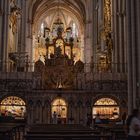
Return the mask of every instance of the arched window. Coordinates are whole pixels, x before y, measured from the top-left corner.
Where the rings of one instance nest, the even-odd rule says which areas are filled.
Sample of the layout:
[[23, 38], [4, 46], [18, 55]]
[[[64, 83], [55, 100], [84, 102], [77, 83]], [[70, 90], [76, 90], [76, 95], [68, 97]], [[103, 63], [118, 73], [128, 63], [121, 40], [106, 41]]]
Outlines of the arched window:
[[1, 101], [0, 106], [0, 111], [3, 116], [11, 116], [15, 118], [24, 118], [25, 116], [26, 108], [25, 103], [21, 98], [14, 96], [10, 96], [6, 98]]
[[72, 33], [74, 38], [77, 37], [78, 37], [78, 30], [75, 23], [73, 23], [72, 26]]
[[52, 104], [52, 116], [55, 111], [56, 113], [56, 114], [62, 118], [66, 118], [67, 116], [67, 108], [65, 100], [58, 98], [59, 99], [55, 99]]
[[102, 119], [117, 119], [119, 116], [119, 107], [116, 101], [110, 98], [102, 98], [98, 100], [95, 102], [95, 103], [93, 107], [93, 112], [92, 110], [93, 114], [93, 118], [95, 118], [98, 113]]
[[42, 23], [40, 28], [41, 32], [42, 35], [44, 32], [44, 23]]
[[72, 28], [71, 32], [71, 36], [75, 39], [77, 39], [79, 34], [78, 32], [78, 28], [75, 22], [73, 21], [71, 21], [70, 24], [71, 30]]

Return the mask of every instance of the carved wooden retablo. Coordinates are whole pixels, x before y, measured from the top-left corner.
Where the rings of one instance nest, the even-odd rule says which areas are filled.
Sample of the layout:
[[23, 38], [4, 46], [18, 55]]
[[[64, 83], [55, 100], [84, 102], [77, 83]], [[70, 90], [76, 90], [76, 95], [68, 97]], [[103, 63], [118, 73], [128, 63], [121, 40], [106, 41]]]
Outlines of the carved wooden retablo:
[[[62, 29], [61, 31], [58, 27], [58, 37], [53, 40], [53, 44], [50, 44], [49, 39], [50, 38], [46, 38], [46, 56], [44, 56], [45, 58], [45, 64], [41, 63], [41, 60], [38, 60], [35, 64], [35, 70], [36, 74], [40, 73], [42, 81], [41, 82], [42, 88], [45, 89], [73, 89], [74, 87], [74, 80], [76, 76], [76, 73], [81, 72], [82, 72], [84, 68], [84, 64], [81, 60], [77, 61], [74, 65], [73, 48], [73, 39], [71, 38], [69, 42], [70, 43], [65, 42], [63, 38], [62, 37]], [[70, 51], [70, 52], [68, 55], [66, 52], [66, 47], [68, 47]], [[50, 52], [51, 50], [51, 54]]]

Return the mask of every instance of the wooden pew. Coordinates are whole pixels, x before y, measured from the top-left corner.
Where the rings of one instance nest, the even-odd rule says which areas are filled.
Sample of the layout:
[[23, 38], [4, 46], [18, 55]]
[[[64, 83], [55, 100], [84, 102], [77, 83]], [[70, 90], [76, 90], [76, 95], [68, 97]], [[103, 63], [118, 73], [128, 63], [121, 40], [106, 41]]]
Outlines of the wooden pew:
[[34, 125], [29, 127], [25, 136], [25, 140], [81, 140], [111, 140], [111, 135], [107, 134], [102, 135], [98, 130], [93, 130], [88, 127], [87, 127], [80, 125], [45, 125]]

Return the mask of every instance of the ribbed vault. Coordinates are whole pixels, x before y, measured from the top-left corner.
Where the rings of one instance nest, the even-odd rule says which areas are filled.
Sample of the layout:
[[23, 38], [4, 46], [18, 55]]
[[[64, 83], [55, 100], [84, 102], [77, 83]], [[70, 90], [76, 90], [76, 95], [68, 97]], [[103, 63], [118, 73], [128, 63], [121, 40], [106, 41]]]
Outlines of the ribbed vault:
[[83, 0], [30, 0], [28, 1], [29, 9], [29, 20], [31, 20], [33, 24], [34, 23], [38, 22], [40, 19], [41, 18], [47, 17], [47, 15], [51, 12], [56, 10], [58, 6], [58, 2], [60, 7], [63, 10], [68, 12], [73, 17], [78, 20], [80, 24], [84, 25], [84, 24], [86, 17], [85, 6], [83, 2], [81, 1]]

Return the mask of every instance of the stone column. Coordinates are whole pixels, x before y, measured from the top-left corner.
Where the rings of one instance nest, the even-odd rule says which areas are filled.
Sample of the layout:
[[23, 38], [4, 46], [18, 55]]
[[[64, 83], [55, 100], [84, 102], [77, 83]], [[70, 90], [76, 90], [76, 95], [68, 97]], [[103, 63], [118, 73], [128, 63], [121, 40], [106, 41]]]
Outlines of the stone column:
[[25, 31], [26, 33], [25, 37], [26, 35], [25, 44], [25, 51], [28, 52], [29, 56], [30, 66], [30, 71], [31, 71], [35, 70], [33, 68], [34, 63], [33, 65], [34, 62], [33, 61], [33, 53], [35, 45], [35, 40], [34, 42], [35, 38], [35, 35], [33, 33], [33, 24], [32, 15], [32, 11], [33, 5], [29, 5], [31, 4], [30, 1], [28, 1], [26, 0], [26, 16], [25, 21], [26, 27]]
[[113, 42], [113, 57], [114, 71], [117, 72], [125, 72], [126, 52], [125, 54], [126, 49], [126, 45], [125, 41], [126, 43], [125, 36], [125, 24], [124, 26], [125, 22], [125, 0], [113, 0], [113, 6], [112, 4], [113, 12], [113, 40], [114, 44]]
[[51, 115], [52, 117], [51, 112], [50, 106], [49, 104], [46, 108], [46, 116], [45, 120], [46, 118], [46, 123], [49, 124], [51, 123]]
[[93, 31], [93, 13], [90, 11], [93, 11], [93, 1], [87, 1], [87, 11], [86, 16], [85, 31], [85, 65], [86, 63], [85, 70], [86, 72], [90, 72], [90, 67], [91, 57], [93, 54], [93, 48], [92, 50], [93, 44], [93, 32], [90, 31]]
[[119, 55], [119, 62], [121, 62], [117, 65], [119, 65], [119, 71], [121, 74], [122, 70], [123, 56], [123, 46], [124, 48], [123, 44], [122, 40], [123, 42], [123, 36], [122, 32], [123, 28], [122, 25], [122, 14], [121, 16], [122, 13], [121, 12], [122, 0], [118, 0], [118, 11], [116, 11], [117, 13], [119, 25], [117, 26], [119, 26], [118, 35], [119, 42], [118, 46], [115, 47], [119, 47], [119, 53], [118, 51]]
[[125, 0], [120, 0], [119, 7], [120, 7], [119, 10], [120, 8], [119, 13], [120, 31], [119, 37], [120, 39], [120, 55], [121, 53], [120, 60], [121, 64], [120, 68], [120, 72], [124, 73], [125, 71], [125, 60], [126, 52], [125, 54], [126, 49], [124, 48], [126, 48], [125, 39], [125, 31], [124, 33], [125, 27], [124, 25], [125, 21]]
[[21, 28], [21, 23], [23, 11], [22, 12], [21, 5], [21, 1], [19, 0], [17, 0], [16, 4], [19, 9], [20, 7], [21, 11], [21, 14], [20, 12], [21, 15], [20, 14], [17, 20], [17, 33], [18, 31], [17, 36], [17, 46], [16, 49], [17, 47], [17, 52], [20, 52], [21, 50], [21, 35], [22, 37]]
[[132, 1], [131, 2], [131, 27], [132, 31], [131, 32], [131, 37], [132, 43], [131, 41], [132, 53], [131, 51], [132, 55], [131, 53], [132, 61], [132, 78], [133, 92], [132, 90], [133, 96], [133, 107], [136, 108], [136, 73], [137, 69], [136, 58], [137, 60], [136, 55], [137, 55], [136, 52], [137, 47], [136, 40], [135, 40], [137, 36], [136, 33], [136, 28], [137, 30], [136, 24], [137, 20], [136, 19], [136, 12], [135, 5], [136, 7], [135, 3], [136, 4], [134, 1], [136, 0]]
[[42, 106], [42, 122], [43, 124], [46, 123], [46, 108], [45, 104], [43, 105]]
[[68, 104], [67, 111], [67, 122], [69, 125], [70, 120], [69, 122], [69, 118], [71, 117], [71, 106], [72, 105]]
[[132, 56], [134, 57], [133, 60], [134, 61], [133, 64], [133, 82], [134, 88], [133, 86], [134, 97], [135, 99], [134, 100], [135, 102], [134, 107], [139, 108], [140, 106], [140, 91], [139, 93], [140, 89], [139, 87], [140, 79], [140, 74], [139, 76], [140, 71], [139, 66], [140, 68], [140, 60], [138, 59], [140, 54], [139, 52], [140, 48], [139, 50], [140, 38], [139, 40], [140, 36], [140, 32], [138, 32], [139, 28], [140, 28], [140, 24], [137, 23], [140, 23], [140, 16], [139, 12], [140, 2], [139, 0], [134, 0], [133, 3], [133, 9], [131, 9], [135, 11], [133, 21], [134, 21], [134, 25], [131, 27], [133, 27], [132, 29], [134, 36], [132, 38], [134, 41], [134, 46], [136, 47], [133, 47], [132, 54], [133, 52]]
[[16, 50], [19, 54], [19, 60], [18, 64], [19, 66], [17, 67], [23, 67], [24, 69], [25, 64], [24, 59], [25, 61], [25, 55], [27, 55], [22, 52], [25, 52], [25, 42], [26, 26], [26, 19], [25, 21], [26, 17], [26, 0], [22, 0], [21, 2], [21, 0], [17, 0], [16, 3], [17, 7], [20, 9], [19, 12], [17, 19], [17, 36], [16, 34], [17, 39]]
[[128, 49], [127, 53], [128, 57], [128, 106], [129, 112], [130, 114], [133, 108], [139, 107], [140, 103], [139, 96], [139, 76], [139, 67], [140, 63], [139, 58], [138, 60], [140, 54], [139, 51], [139, 45], [140, 39], [139, 41], [140, 35], [138, 31], [140, 27], [140, 24], [138, 24], [140, 19], [139, 12], [140, 1], [138, 0], [131, 0], [129, 1], [130, 2], [126, 1], [126, 5], [127, 23], [127, 43]]
[[84, 124], [85, 116], [86, 115], [82, 112], [85, 112], [85, 106], [82, 104], [80, 108], [80, 124]]
[[18, 52], [24, 52], [25, 50], [25, 38], [26, 24], [26, 20], [25, 22], [26, 16], [26, 6], [25, 8], [26, 4], [25, 5], [26, 1], [24, 0], [20, 1], [22, 0], [17, 0], [17, 6], [21, 9], [21, 13], [19, 14], [21, 14], [18, 20], [19, 24], [18, 27], [19, 25], [18, 32]]
[[1, 45], [2, 47], [1, 52], [2, 56], [1, 54], [2, 60], [1, 58], [2, 62], [2, 71], [7, 71], [8, 56], [8, 33], [9, 25], [8, 27], [9, 21], [9, 0], [5, 0], [4, 2], [3, 0], [3, 6], [2, 4], [3, 9], [2, 24], [2, 28], [1, 33], [2, 31], [2, 35], [1, 42], [2, 40]]
[[123, 0], [123, 7], [122, 11], [123, 17], [123, 29], [124, 41], [123, 39], [124, 45], [124, 52], [123, 50], [124, 54], [124, 58], [123, 56], [124, 61], [123, 59], [125, 65], [124, 68], [124, 72], [127, 73], [127, 60], [128, 62], [127, 57], [127, 49], [126, 36], [126, 0]]
[[27, 122], [30, 126], [32, 119], [32, 106], [28, 104], [27, 109], [26, 107], [27, 111], [26, 109], [27, 113]]
[[39, 120], [40, 125], [42, 122], [42, 114], [43, 116], [42, 112], [43, 114], [42, 109], [42, 103], [39, 107], [39, 115], [40, 113]]
[[[138, 45], [137, 52], [138, 53], [137, 60], [138, 61], [137, 64], [138, 62], [137, 67], [137, 76], [138, 74], [137, 79], [137, 89], [138, 97], [139, 107], [140, 105], [140, 39], [138, 39], [138, 42], [137, 47]], [[137, 23], [138, 29], [137, 30], [138, 38], [140, 38], [140, 13], [139, 15], [140, 11], [140, 1], [138, 0], [137, 0], [136, 9], [137, 11], [135, 12], [139, 13], [137, 15]]]
[[113, 27], [114, 33], [113, 31], [114, 39], [113, 53], [114, 55], [113, 62], [115, 67], [115, 71], [118, 72], [120, 72], [120, 62], [121, 64], [120, 59], [120, 42], [119, 37], [120, 39], [119, 34], [119, 30], [120, 32], [119, 27], [119, 20], [120, 22], [119, 18], [120, 20], [119, 13], [119, 4], [118, 0], [117, 1], [115, 0], [113, 2], [113, 10], [114, 12], [113, 13], [114, 17], [113, 15], [114, 19], [114, 23], [113, 21], [114, 25], [114, 29]]
[[[3, 11], [3, 6], [2, 8], [3, 4], [3, 0], [1, 0], [0, 3], [0, 31], [2, 31], [2, 25]], [[1, 70], [2, 66], [2, 64], [1, 66], [2, 62], [2, 47], [0, 47], [0, 72], [2, 69]], [[2, 32], [0, 32], [0, 46], [2, 46], [2, 43], [1, 45], [2, 41]]]
[[94, 1], [93, 4], [93, 20], [94, 18], [93, 31], [92, 29], [93, 33], [93, 37], [94, 35], [93, 40], [93, 52], [92, 57], [93, 55], [93, 60], [91, 61], [95, 62], [93, 64], [94, 69], [92, 70], [96, 71], [97, 61], [97, 53], [96, 52], [97, 48], [96, 50], [98, 43], [99, 45], [98, 38], [98, 10], [99, 6], [98, 5], [97, 0], [92, 0]]
[[36, 113], [35, 106], [33, 104], [31, 107], [31, 114], [30, 123], [33, 124], [35, 123], [35, 119]]
[[50, 104], [47, 109], [47, 114], [48, 118], [47, 119], [47, 123], [49, 124], [53, 123], [51, 121], [52, 117], [52, 113], [51, 106]]
[[21, 42], [20, 40], [21, 46], [20, 51], [23, 52], [25, 52], [25, 45], [26, 31], [25, 33], [26, 29], [26, 8], [27, 4], [26, 6], [26, 0], [21, 0], [23, 1], [20, 0], [20, 7], [22, 11], [21, 16], [20, 31], [21, 29], [20, 33], [21, 33], [20, 39], [21, 37]]
[[32, 67], [33, 63], [33, 52], [35, 45], [33, 41], [34, 39], [35, 41], [35, 35], [32, 34], [32, 30], [33, 24], [31, 20], [28, 20], [27, 24], [26, 22], [26, 43], [25, 48], [26, 46], [25, 51], [29, 53], [29, 59], [31, 63], [30, 71], [34, 70], [33, 69], [33, 65]]

